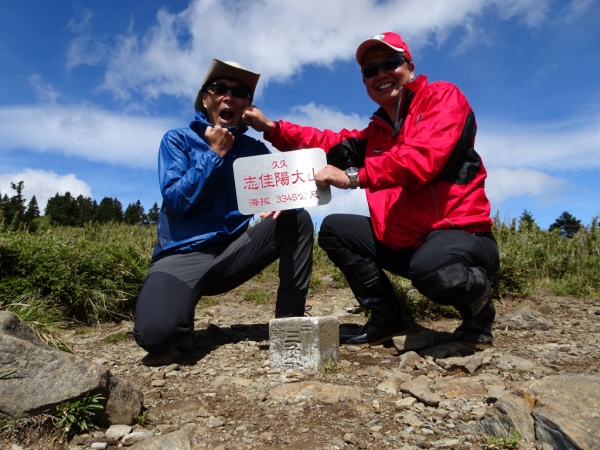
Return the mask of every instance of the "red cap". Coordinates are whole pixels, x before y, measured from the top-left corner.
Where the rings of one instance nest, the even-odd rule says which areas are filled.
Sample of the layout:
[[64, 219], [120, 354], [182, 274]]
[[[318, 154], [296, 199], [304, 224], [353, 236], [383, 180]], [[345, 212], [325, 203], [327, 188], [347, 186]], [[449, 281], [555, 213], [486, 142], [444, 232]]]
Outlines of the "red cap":
[[372, 36], [361, 43], [358, 47], [356, 53], [356, 57], [358, 64], [362, 66], [365, 53], [371, 48], [378, 45], [386, 45], [395, 51], [402, 53], [410, 61], [412, 61], [412, 57], [409, 49], [407, 45], [399, 34], [391, 32], [384, 32]]

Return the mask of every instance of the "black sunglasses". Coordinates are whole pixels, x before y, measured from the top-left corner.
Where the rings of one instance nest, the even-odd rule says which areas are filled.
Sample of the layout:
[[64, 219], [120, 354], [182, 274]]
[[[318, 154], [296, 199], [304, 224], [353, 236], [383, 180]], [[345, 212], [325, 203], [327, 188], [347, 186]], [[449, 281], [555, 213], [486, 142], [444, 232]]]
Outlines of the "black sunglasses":
[[380, 63], [367, 66], [362, 69], [362, 73], [363, 77], [367, 79], [377, 76], [380, 70], [387, 72], [393, 71], [399, 67], [406, 62], [410, 62], [406, 58], [400, 57], [386, 60]]
[[231, 87], [224, 83], [216, 82], [208, 86], [206, 90], [210, 91], [214, 94], [221, 96], [226, 95], [230, 90], [234, 98], [240, 99], [247, 98], [251, 98], [251, 95], [248, 89], [243, 86], [235, 86]]

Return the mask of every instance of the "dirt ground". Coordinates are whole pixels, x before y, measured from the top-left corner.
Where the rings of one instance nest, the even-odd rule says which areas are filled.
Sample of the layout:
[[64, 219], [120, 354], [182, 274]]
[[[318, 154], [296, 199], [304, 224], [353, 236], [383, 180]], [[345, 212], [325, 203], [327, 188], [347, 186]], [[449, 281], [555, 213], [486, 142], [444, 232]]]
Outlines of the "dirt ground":
[[[488, 446], [488, 438], [474, 433], [473, 429], [491, 400], [487, 397], [448, 400], [436, 408], [416, 403], [411, 411], [422, 425], [411, 426], [395, 402], [409, 394], [393, 395], [378, 388], [383, 381], [398, 373], [399, 350], [389, 343], [366, 349], [341, 349], [341, 362], [315, 372], [287, 374], [269, 367], [268, 321], [273, 318], [274, 304], [257, 305], [242, 298], [249, 285], [237, 290], [214, 298], [219, 303], [196, 311], [194, 350], [180, 358], [177, 367], [150, 368], [140, 364], [145, 352], [136, 345], [129, 334], [120, 342], [110, 343], [105, 340], [109, 334], [127, 330], [127, 324], [106, 324], [96, 328], [71, 330], [65, 335], [76, 354], [107, 366], [115, 375], [141, 386], [144, 393], [144, 414], [136, 428], [165, 434], [189, 423], [195, 424], [194, 448], [220, 449], [353, 449], [450, 448], [461, 449], [510, 448]], [[492, 356], [511, 355], [538, 362], [538, 367], [532, 370], [508, 369], [495, 365], [492, 358], [474, 373], [448, 372], [432, 363], [418, 366], [407, 374], [413, 378], [424, 373], [434, 384], [446, 378], [475, 377], [485, 386], [485, 375], [494, 383], [510, 389], [520, 382], [557, 373], [598, 373], [600, 362], [600, 298], [580, 299], [553, 296], [550, 292], [541, 291], [533, 298], [497, 302], [497, 321], [527, 305], [539, 312], [550, 325], [549, 330], [517, 330], [495, 329], [495, 347], [485, 353]], [[332, 404], [309, 398], [273, 398], [268, 391], [287, 382], [311, 381], [355, 388], [363, 394], [361, 400], [347, 399]], [[362, 315], [344, 314], [344, 308], [356, 305], [349, 289], [327, 289], [309, 297], [312, 316], [336, 315], [342, 324], [362, 324], [366, 318]], [[76, 439], [69, 444], [59, 444], [54, 433], [43, 427], [41, 433], [30, 428], [12, 437], [2, 436], [0, 443], [8, 448], [15, 443], [26, 449], [67, 448], [87, 449], [94, 438]], [[423, 327], [436, 331], [440, 341], [446, 340], [459, 323], [458, 318], [420, 322]], [[110, 444], [109, 450], [123, 444]]]

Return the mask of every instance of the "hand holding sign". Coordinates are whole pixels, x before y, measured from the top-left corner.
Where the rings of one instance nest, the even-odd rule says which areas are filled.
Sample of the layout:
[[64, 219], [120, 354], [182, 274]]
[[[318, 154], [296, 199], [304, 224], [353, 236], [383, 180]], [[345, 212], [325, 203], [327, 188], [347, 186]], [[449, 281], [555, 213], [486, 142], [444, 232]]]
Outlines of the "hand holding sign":
[[238, 205], [238, 209], [244, 214], [253, 214], [321, 205], [329, 203], [331, 196], [330, 187], [316, 184], [316, 173], [322, 168], [326, 166], [326, 159], [325, 152], [321, 149], [310, 149], [289, 152], [241, 158], [235, 161], [233, 165]]

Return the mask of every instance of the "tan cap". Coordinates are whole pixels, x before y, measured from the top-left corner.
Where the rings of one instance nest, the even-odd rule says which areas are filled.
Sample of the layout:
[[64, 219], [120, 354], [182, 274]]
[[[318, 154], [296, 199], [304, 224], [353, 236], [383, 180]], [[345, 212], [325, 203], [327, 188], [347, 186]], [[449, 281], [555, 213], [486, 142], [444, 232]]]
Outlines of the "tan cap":
[[244, 84], [250, 91], [252, 100], [260, 75], [249, 71], [239, 64], [232, 61], [222, 61], [217, 59], [213, 59], [195, 99], [195, 110], [206, 113], [202, 100], [202, 93], [209, 81], [219, 78], [230, 78], [238, 80]]

